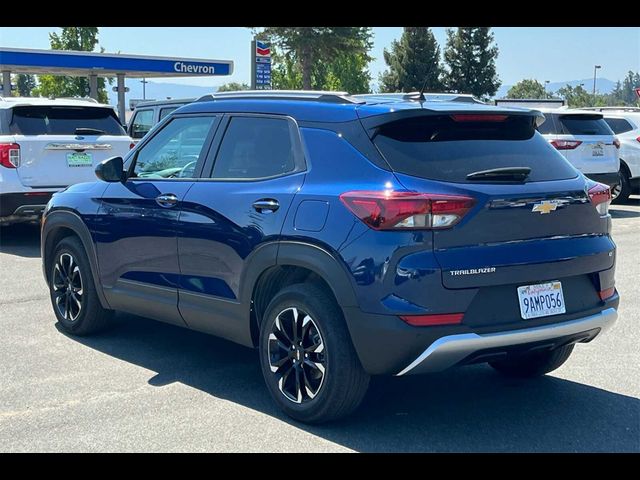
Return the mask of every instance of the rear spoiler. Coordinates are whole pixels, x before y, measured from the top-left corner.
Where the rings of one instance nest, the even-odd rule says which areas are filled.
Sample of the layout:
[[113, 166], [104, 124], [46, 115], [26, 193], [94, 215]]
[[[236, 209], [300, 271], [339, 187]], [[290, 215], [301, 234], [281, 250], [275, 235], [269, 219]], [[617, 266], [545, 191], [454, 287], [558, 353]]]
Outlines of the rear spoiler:
[[509, 108], [491, 108], [482, 108], [446, 110], [414, 109], [400, 110], [364, 118], [360, 118], [361, 123], [370, 134], [382, 125], [393, 122], [398, 120], [424, 116], [473, 115], [496, 115], [519, 116], [528, 116], [535, 120], [535, 125], [540, 126], [545, 120], [543, 113], [537, 110]]

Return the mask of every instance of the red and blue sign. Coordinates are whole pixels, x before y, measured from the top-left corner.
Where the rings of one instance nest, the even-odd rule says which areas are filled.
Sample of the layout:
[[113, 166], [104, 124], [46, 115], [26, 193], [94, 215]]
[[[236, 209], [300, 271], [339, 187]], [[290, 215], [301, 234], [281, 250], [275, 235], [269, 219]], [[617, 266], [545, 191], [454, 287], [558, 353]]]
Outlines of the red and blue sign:
[[270, 47], [267, 43], [256, 41], [256, 56], [259, 57], [270, 57], [271, 54]]
[[253, 70], [253, 88], [260, 90], [269, 90], [272, 88], [271, 79], [271, 51], [269, 43], [255, 40], [255, 45], [253, 53], [253, 61], [254, 65]]

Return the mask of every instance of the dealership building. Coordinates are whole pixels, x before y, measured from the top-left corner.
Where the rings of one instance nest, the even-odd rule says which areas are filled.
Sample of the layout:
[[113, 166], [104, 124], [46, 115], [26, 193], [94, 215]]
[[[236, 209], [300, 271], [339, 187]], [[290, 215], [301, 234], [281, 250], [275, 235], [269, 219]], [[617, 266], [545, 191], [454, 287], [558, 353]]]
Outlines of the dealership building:
[[97, 99], [98, 77], [115, 77], [118, 102], [118, 113], [123, 123], [125, 118], [125, 78], [191, 77], [230, 76], [233, 72], [233, 60], [219, 60], [149, 56], [58, 50], [42, 50], [0, 47], [0, 72], [2, 72], [2, 95], [9, 96], [11, 91], [11, 74], [45, 74], [71, 76], [84, 76], [89, 78], [89, 97]]

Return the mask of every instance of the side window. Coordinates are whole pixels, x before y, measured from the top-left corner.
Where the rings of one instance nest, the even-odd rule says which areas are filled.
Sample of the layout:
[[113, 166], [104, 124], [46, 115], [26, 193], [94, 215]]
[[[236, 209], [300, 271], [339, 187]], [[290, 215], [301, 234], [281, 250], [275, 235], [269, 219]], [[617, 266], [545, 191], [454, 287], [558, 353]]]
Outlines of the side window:
[[555, 126], [554, 117], [552, 114], [547, 113], [545, 116], [545, 120], [542, 125], [538, 126], [537, 128], [540, 134], [554, 134], [558, 133]]
[[171, 107], [167, 107], [160, 109], [159, 116], [159, 120], [161, 120], [163, 119], [178, 108], [178, 106], [173, 106]]
[[620, 134], [628, 132], [634, 129], [633, 127], [627, 120], [619, 118], [605, 118], [605, 122], [608, 124], [615, 134]]
[[136, 156], [133, 177], [144, 178], [193, 178], [197, 163], [203, 154], [202, 150], [213, 124], [215, 116], [199, 117], [185, 117], [173, 119], [148, 141], [139, 151]]
[[302, 153], [296, 125], [291, 120], [263, 117], [243, 117], [239, 116], [231, 118], [220, 146], [214, 165], [212, 177], [216, 179], [256, 179], [273, 177], [283, 175], [296, 170], [296, 159], [302, 159]]
[[139, 110], [135, 115], [132, 121], [132, 126], [130, 136], [135, 139], [139, 139], [143, 137], [150, 130], [153, 125], [153, 110]]

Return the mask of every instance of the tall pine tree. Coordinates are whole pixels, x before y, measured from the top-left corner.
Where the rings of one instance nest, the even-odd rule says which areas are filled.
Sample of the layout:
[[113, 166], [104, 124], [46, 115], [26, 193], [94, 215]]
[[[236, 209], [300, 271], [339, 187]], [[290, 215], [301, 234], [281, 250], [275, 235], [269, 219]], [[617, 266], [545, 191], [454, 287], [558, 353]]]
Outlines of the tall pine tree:
[[493, 43], [494, 38], [489, 27], [460, 27], [455, 30], [447, 29], [447, 43], [444, 53], [444, 59], [446, 64], [445, 83], [447, 89], [460, 93], [469, 93], [480, 98], [485, 98], [494, 96], [501, 84], [496, 71], [495, 61], [498, 55], [498, 47]]
[[408, 92], [420, 90], [426, 80], [426, 91], [441, 91], [443, 87], [441, 77], [443, 72], [440, 62], [440, 48], [429, 27], [404, 27], [403, 33], [399, 41], [394, 40], [391, 46], [391, 50], [384, 49], [383, 54], [385, 62], [389, 68], [380, 75], [380, 88], [382, 92]]

